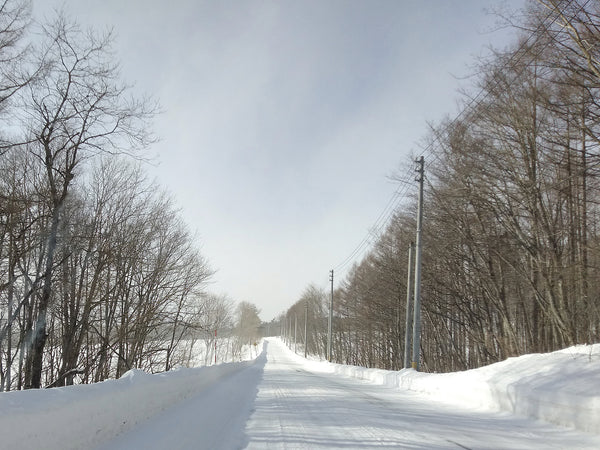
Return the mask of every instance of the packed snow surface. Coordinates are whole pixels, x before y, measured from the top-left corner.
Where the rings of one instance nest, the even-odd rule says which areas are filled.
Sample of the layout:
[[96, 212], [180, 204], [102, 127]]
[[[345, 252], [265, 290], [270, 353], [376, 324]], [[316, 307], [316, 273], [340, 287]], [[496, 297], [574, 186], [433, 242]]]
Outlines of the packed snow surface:
[[424, 374], [409, 370], [394, 372], [309, 361], [294, 354], [278, 339], [270, 338], [263, 343], [263, 351], [255, 360], [193, 369], [180, 369], [161, 374], [150, 375], [140, 371], [129, 371], [121, 379], [90, 385], [0, 394], [0, 418], [1, 448], [43, 449], [195, 449], [386, 448], [433, 449], [437, 448], [518, 449], [528, 448], [599, 449], [600, 442], [600, 346], [575, 347], [551, 354], [522, 356], [479, 369], [449, 374]]

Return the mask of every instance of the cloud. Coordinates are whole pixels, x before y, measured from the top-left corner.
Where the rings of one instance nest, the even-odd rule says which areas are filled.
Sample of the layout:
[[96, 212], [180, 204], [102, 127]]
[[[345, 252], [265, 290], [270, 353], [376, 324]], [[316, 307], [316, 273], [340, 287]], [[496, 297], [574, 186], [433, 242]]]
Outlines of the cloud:
[[[139, 90], [157, 95], [166, 113], [157, 118], [157, 131], [163, 140], [152, 150], [160, 154], [161, 164], [153, 173], [174, 193], [190, 226], [198, 229], [205, 252], [218, 271], [216, 290], [226, 291], [239, 300], [256, 301], [266, 319], [295, 302], [307, 284], [327, 279], [327, 271], [347, 256], [367, 232], [396, 188], [386, 178], [426, 134], [426, 121], [452, 112], [457, 82], [450, 74], [463, 74], [472, 53], [477, 53], [491, 38], [478, 32], [494, 19], [485, 18], [481, 9], [496, 0], [434, 1], [291, 0], [265, 1], [129, 0], [65, 0], [66, 5], [76, 18], [99, 27], [114, 26], [125, 78], [136, 82]], [[38, 10], [51, 7], [53, 2], [36, 0]]]

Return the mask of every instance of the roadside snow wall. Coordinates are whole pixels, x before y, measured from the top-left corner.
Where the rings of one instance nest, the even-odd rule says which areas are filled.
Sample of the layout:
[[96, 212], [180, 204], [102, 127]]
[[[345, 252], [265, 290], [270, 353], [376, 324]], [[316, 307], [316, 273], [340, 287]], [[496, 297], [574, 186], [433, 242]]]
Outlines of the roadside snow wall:
[[477, 369], [445, 374], [429, 374], [406, 369], [397, 372], [305, 360], [299, 356], [311, 370], [331, 372], [383, 385], [425, 393], [440, 401], [485, 410], [499, 410], [539, 419], [559, 425], [600, 435], [600, 343], [592, 346], [577, 346], [547, 354], [532, 354], [514, 358]]
[[173, 370], [169, 372], [151, 375], [139, 370], [130, 370], [117, 380], [111, 380], [89, 385], [81, 385], [43, 390], [20, 391], [3, 393], [0, 399], [0, 429], [2, 448], [20, 449], [24, 441], [33, 448], [68, 449], [91, 448], [131, 428], [174, 404], [199, 392], [226, 375], [244, 368], [255, 361], [245, 361], [191, 369]]

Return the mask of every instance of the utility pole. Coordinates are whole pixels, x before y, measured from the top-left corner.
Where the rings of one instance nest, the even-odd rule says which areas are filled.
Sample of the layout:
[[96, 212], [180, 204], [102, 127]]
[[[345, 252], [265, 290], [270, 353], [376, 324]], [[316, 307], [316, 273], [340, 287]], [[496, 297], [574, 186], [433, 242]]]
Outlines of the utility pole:
[[327, 353], [327, 359], [330, 363], [332, 360], [332, 330], [333, 308], [333, 293], [334, 269], [330, 270], [331, 291], [330, 306], [329, 311], [328, 330]]
[[290, 338], [289, 340], [290, 334], [289, 323], [289, 319], [286, 315], [285, 322], [285, 342], [289, 349], [290, 345]]
[[305, 315], [304, 334], [304, 356], [306, 359], [307, 355], [307, 346], [308, 342], [307, 329], [307, 325], [308, 305], [308, 299], [305, 303]]
[[424, 158], [422, 155], [417, 161], [418, 167], [417, 167], [419, 187], [418, 196], [417, 224], [416, 239], [415, 264], [414, 299], [413, 341], [412, 356], [412, 368], [419, 371], [420, 367], [420, 351], [421, 317], [421, 264], [422, 242], [423, 197], [424, 173]]
[[297, 315], [295, 312], [294, 334], [294, 353], [297, 353]]
[[412, 303], [412, 297], [413, 291], [412, 286], [413, 276], [413, 264], [414, 242], [411, 242], [409, 247], [408, 264], [406, 308], [405, 344], [404, 353], [404, 361], [403, 368], [409, 368], [411, 359], [412, 316], [413, 312]]

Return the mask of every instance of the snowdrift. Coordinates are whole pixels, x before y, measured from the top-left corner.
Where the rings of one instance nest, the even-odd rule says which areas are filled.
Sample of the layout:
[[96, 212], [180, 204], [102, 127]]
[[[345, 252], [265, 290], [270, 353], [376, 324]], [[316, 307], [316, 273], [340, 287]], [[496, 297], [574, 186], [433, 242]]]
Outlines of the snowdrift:
[[[333, 373], [399, 389], [408, 389], [444, 402], [470, 410], [476, 409], [506, 411], [600, 435], [600, 343], [593, 346], [579, 346], [548, 354], [532, 354], [508, 360], [478, 369], [447, 374], [427, 374], [408, 369], [396, 372], [333, 364], [327, 362], [307, 360], [289, 350], [289, 354], [307, 370]], [[180, 369], [153, 375], [136, 370], [129, 371], [120, 379], [95, 384], [50, 389], [0, 393], [0, 432], [2, 436], [2, 448], [46, 448], [50, 449], [91, 448], [106, 442], [173, 405], [210, 387], [219, 380], [260, 361], [260, 357], [256, 360], [190, 369]]]
[[405, 369], [397, 372], [312, 361], [304, 362], [311, 370], [331, 372], [383, 385], [420, 392], [431, 396], [437, 400], [473, 409], [504, 411], [535, 418], [559, 425], [600, 435], [600, 343], [590, 346], [577, 346], [547, 354], [531, 354], [513, 358], [477, 369], [446, 374], [430, 374], [417, 372], [411, 369]]
[[0, 394], [0, 432], [2, 436], [2, 448], [19, 449], [26, 443], [27, 448], [68, 449], [92, 448], [131, 428], [176, 403], [204, 389], [221, 378], [246, 367], [255, 361], [222, 364], [210, 367], [175, 369], [169, 372], [151, 375], [139, 370], [130, 370], [117, 380], [110, 380], [90, 385], [80, 385], [44, 390], [15, 391]]

